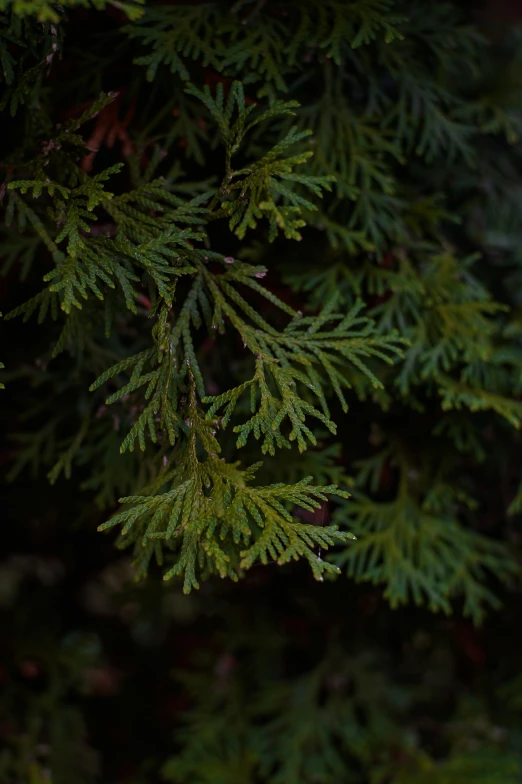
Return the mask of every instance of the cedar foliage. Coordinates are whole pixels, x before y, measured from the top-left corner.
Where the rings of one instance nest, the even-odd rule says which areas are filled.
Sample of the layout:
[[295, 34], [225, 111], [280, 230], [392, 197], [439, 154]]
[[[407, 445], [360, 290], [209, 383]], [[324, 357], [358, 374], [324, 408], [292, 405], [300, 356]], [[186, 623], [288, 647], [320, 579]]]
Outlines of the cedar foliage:
[[[0, 767], [5, 782], [145, 781], [308, 784], [513, 783], [521, 779], [519, 640], [472, 684], [459, 670], [456, 648], [479, 668], [485, 654], [473, 625], [486, 623], [506, 646], [520, 585], [522, 354], [520, 223], [522, 56], [517, 29], [493, 45], [480, 29], [480, 16], [462, 3], [419, 4], [405, 0], [241, 0], [188, 3], [4, 1], [0, 7], [2, 150], [2, 392], [5, 402], [8, 526], [15, 555], [2, 563], [11, 667], [46, 676], [37, 692], [9, 676]], [[136, 667], [148, 645], [164, 652], [188, 624], [196, 638], [186, 658], [176, 652], [174, 739], [137, 743], [130, 774], [115, 770], [118, 754], [97, 727], [88, 698], [80, 696], [125, 641]], [[60, 530], [42, 549], [26, 525], [28, 485], [38, 493], [42, 525]], [[48, 604], [60, 589], [82, 583], [84, 601], [52, 611]], [[125, 691], [113, 678], [112, 687], [137, 711], [151, 684], [144, 676], [140, 696]], [[92, 617], [101, 611], [127, 628], [109, 635]], [[33, 580], [48, 586], [40, 598]], [[90, 542], [82, 563], [82, 535]], [[20, 620], [8, 612], [16, 599]], [[103, 764], [95, 762], [96, 735]]]

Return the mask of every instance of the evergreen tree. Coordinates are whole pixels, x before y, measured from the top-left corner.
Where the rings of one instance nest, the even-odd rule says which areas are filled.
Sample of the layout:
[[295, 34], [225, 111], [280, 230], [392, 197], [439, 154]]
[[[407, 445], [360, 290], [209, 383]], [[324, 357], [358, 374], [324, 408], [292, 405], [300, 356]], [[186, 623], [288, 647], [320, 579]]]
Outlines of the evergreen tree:
[[[411, 0], [249, 0], [182, 3], [2, 1], [0, 28], [2, 143], [1, 168], [2, 365], [7, 521], [4, 534], [14, 554], [0, 565], [0, 596], [6, 608], [6, 700], [0, 716], [0, 771], [7, 784], [114, 781], [228, 784], [514, 784], [522, 780], [521, 653], [515, 610], [520, 597], [522, 486], [519, 457], [522, 416], [522, 279], [520, 185], [522, 173], [522, 51], [517, 27], [488, 38], [488, 16], [458, 2], [416, 3]], [[178, 700], [157, 734], [146, 735], [152, 676], [143, 674], [135, 692], [118, 682], [118, 647], [126, 647], [133, 667], [151, 665], [155, 647], [165, 680], [176, 663], [171, 690]], [[139, 716], [139, 728], [123, 725], [133, 767], [129, 774], [117, 769], [118, 750], [97, 724], [104, 689]], [[107, 630], [98, 613], [117, 618], [117, 632]], [[478, 670], [474, 678], [462, 670], [465, 659]]]

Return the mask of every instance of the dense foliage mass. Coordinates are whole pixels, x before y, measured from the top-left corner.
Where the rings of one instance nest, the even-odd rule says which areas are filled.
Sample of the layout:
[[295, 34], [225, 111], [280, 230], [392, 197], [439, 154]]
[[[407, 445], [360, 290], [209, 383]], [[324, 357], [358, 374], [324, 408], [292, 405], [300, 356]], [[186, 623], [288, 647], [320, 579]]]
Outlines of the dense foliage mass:
[[522, 269], [522, 50], [516, 25], [508, 31], [465, 3], [421, 3], [408, 0], [251, 0], [180, 3], [0, 1], [1, 116], [1, 280], [5, 493], [3, 538], [10, 552], [0, 564], [0, 599], [5, 637], [0, 648], [0, 679], [7, 695], [0, 709], [0, 779], [8, 784], [171, 781], [181, 784], [513, 784], [522, 780], [522, 643], [517, 616], [521, 577]]

